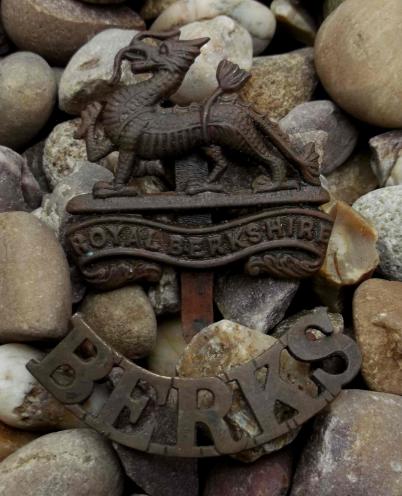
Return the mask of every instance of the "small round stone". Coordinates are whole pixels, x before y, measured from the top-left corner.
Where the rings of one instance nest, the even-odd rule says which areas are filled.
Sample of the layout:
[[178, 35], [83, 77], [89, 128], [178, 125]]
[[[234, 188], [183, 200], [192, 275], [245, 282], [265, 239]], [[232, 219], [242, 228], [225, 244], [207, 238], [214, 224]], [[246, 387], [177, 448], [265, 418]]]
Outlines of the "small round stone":
[[0, 144], [15, 149], [19, 148], [27, 144], [45, 125], [53, 110], [56, 100], [57, 85], [53, 71], [43, 58], [33, 53], [25, 52], [17, 52], [0, 61], [0, 107], [1, 111]]
[[24, 212], [8, 212], [0, 214], [0, 242], [2, 256], [0, 258], [0, 342], [36, 341], [63, 338], [67, 332], [69, 320], [71, 316], [71, 288], [68, 264], [63, 250], [51, 230], [32, 215]]
[[157, 18], [161, 13], [177, 1], [178, 0], [145, 0], [144, 4], [140, 11], [141, 17], [147, 21]]
[[210, 41], [202, 47], [201, 52], [187, 74], [179, 90], [172, 98], [175, 103], [186, 104], [196, 101], [201, 101], [211, 95], [218, 86], [216, 75], [217, 68], [222, 59], [227, 59], [239, 65], [242, 69], [249, 70], [252, 64], [252, 40], [250, 34], [234, 20], [226, 16], [219, 16], [210, 20], [194, 22], [181, 27], [181, 39], [188, 40], [204, 37], [209, 37]]
[[95, 332], [110, 345], [128, 358], [135, 359], [147, 356], [155, 346], [157, 325], [154, 311], [147, 295], [140, 286], [130, 286], [108, 292], [88, 294], [84, 299], [80, 309], [84, 319]]
[[52, 433], [41, 437], [30, 443], [11, 455], [0, 464], [0, 494], [6, 494], [10, 496], [37, 496], [41, 495], [56, 496], [122, 496], [124, 484], [124, 476], [118, 460], [112, 448], [103, 436], [89, 429], [74, 429], [66, 431]]
[[269, 8], [254, 0], [179, 0], [162, 12], [152, 25], [152, 29], [156, 31], [170, 30], [177, 27], [196, 21], [215, 18], [219, 15], [224, 15], [230, 17], [236, 21], [248, 31], [253, 39], [253, 44], [254, 54], [257, 55], [262, 52], [267, 47], [274, 35], [276, 28], [276, 24], [275, 17], [272, 13]]
[[402, 282], [396, 281], [388, 281], [380, 279], [370, 279], [359, 286], [353, 297], [353, 318], [356, 337], [363, 355], [362, 374], [370, 389], [378, 391], [402, 395]]
[[402, 58], [390, 55], [399, 52], [402, 42], [402, 2], [398, 0], [382, 0], [380, 5], [376, 1], [358, 0], [346, 0], [323, 23], [317, 35], [315, 47], [315, 61], [318, 74], [325, 88], [335, 102], [346, 111], [361, 120], [377, 126], [395, 128], [402, 127], [402, 102], [400, 96], [402, 92]]
[[379, 251], [380, 259], [379, 268], [386, 278], [402, 281], [402, 186], [392, 186], [379, 189], [371, 192], [363, 196], [353, 204], [353, 208], [370, 222], [374, 226], [378, 233], [378, 240], [377, 247]]
[[19, 0], [17, 9], [14, 0], [2, 0], [1, 7], [4, 26], [11, 39], [21, 49], [32, 51], [42, 56], [54, 64], [64, 65], [77, 50], [98, 32], [114, 27], [129, 29], [141, 29], [145, 27], [143, 20], [131, 9], [127, 6], [99, 6], [86, 4], [77, 0]]

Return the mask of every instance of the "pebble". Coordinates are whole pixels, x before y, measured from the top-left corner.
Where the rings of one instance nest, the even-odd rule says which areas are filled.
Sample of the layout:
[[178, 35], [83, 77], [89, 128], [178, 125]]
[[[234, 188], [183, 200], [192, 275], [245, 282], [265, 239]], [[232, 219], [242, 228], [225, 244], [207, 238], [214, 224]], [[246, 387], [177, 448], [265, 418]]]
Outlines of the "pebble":
[[176, 2], [178, 0], [145, 0], [144, 4], [140, 10], [140, 14], [143, 19], [147, 21], [154, 19], [159, 16], [162, 12]]
[[240, 92], [241, 96], [248, 102], [254, 105], [256, 109], [274, 119], [279, 120], [289, 113], [295, 106], [310, 100], [317, 84], [317, 79], [314, 67], [313, 48], [305, 48], [282, 54], [258, 57], [254, 58], [251, 70], [252, 78], [248, 81]]
[[0, 421], [13, 428], [32, 430], [45, 430], [69, 428], [78, 424], [78, 420], [58, 402], [36, 381], [26, 368], [27, 363], [32, 359], [41, 360], [44, 353], [28, 345], [16, 343], [0, 345]]
[[315, 421], [312, 435], [305, 446], [296, 471], [290, 496], [347, 496], [401, 495], [402, 477], [402, 398], [396, 395], [358, 390], [344, 390], [339, 396]]
[[346, 0], [324, 0], [323, 10], [323, 14], [325, 18], [329, 15], [340, 5]]
[[173, 377], [177, 375], [176, 370], [176, 366], [187, 344], [184, 339], [183, 335], [181, 322], [180, 318], [171, 318], [158, 324], [156, 343], [148, 358], [147, 364], [147, 368], [151, 371], [162, 376]]
[[293, 35], [295, 39], [307, 45], [313, 46], [316, 34], [316, 23], [314, 19], [299, 3], [292, 0], [273, 0], [270, 7], [278, 22], [278, 23], [283, 24], [286, 29]]
[[90, 293], [86, 295], [80, 307], [83, 318], [94, 331], [111, 346], [128, 358], [137, 359], [148, 355], [155, 345], [157, 326], [155, 314], [148, 297], [141, 287], [132, 285], [117, 290], [99, 293]]
[[90, 495], [103, 496], [119, 496], [123, 495], [124, 479], [123, 474], [117, 458], [109, 444], [100, 434], [88, 429], [74, 429], [66, 431], [51, 433], [37, 439], [10, 456], [0, 464], [0, 493], [10, 496], [19, 496], [23, 494], [27, 496], [86, 496]]
[[380, 186], [391, 186], [402, 185], [402, 131], [396, 130], [398, 131], [392, 131], [379, 135], [371, 139], [369, 142], [372, 153], [371, 165], [374, 172], [378, 179]]
[[343, 201], [351, 205], [362, 196], [372, 191], [378, 187], [378, 181], [370, 166], [370, 153], [367, 151], [357, 151], [343, 164], [329, 174], [325, 176], [326, 188], [330, 193], [332, 199]]
[[161, 278], [157, 284], [150, 287], [148, 291], [148, 296], [155, 311], [156, 315], [173, 314], [180, 312], [180, 302], [181, 304], [180, 296], [179, 279], [177, 271], [174, 268], [166, 266], [163, 270]]
[[232, 19], [226, 16], [218, 16], [210, 20], [193, 22], [182, 27], [180, 38], [184, 40], [205, 37], [209, 37], [210, 41], [202, 47], [201, 53], [191, 67], [177, 93], [172, 98], [173, 102], [184, 105], [196, 101], [201, 101], [210, 96], [218, 86], [216, 75], [217, 68], [222, 59], [227, 59], [238, 65], [243, 69], [247, 70], [251, 69], [253, 49], [251, 37], [247, 30]]
[[[0, 61], [0, 103], [1, 113], [0, 144], [17, 150], [30, 142], [45, 125], [49, 118], [55, 105], [57, 88], [53, 71], [43, 58], [33, 53], [25, 52], [19, 52], [10, 55]], [[20, 16], [19, 8], [15, 10], [15, 3], [13, 9]]]
[[[121, 445], [113, 444], [126, 473], [129, 478], [134, 481], [136, 485], [146, 492], [148, 496], [199, 496], [198, 466], [198, 460], [189, 458], [179, 458], [168, 456], [153, 455], [131, 449]], [[174, 443], [175, 439], [170, 435], [170, 443]], [[166, 430], [170, 429], [163, 421]]]
[[[220, 376], [230, 368], [255, 358], [275, 344], [277, 339], [228, 320], [222, 320], [207, 327], [197, 334], [186, 348], [177, 365], [178, 375], [182, 377], [203, 377]], [[235, 438], [241, 434], [252, 437], [261, 431], [255, 419], [248, 409], [245, 401], [240, 395], [236, 396], [226, 418]], [[297, 384], [299, 388], [314, 396], [317, 392], [316, 386], [307, 376], [309, 365], [296, 361], [286, 351], [282, 354], [281, 365], [281, 376], [292, 383]], [[252, 462], [264, 455], [279, 450], [295, 439], [299, 429], [297, 429], [261, 446], [233, 455], [233, 457], [245, 462]]]
[[285, 496], [290, 488], [292, 476], [292, 458], [290, 450], [285, 449], [273, 454], [265, 456], [252, 464], [245, 465], [230, 459], [221, 459], [217, 460], [206, 475], [206, 485], [203, 496]]
[[127, 6], [116, 6], [112, 7], [87, 5], [77, 0], [58, 0], [55, 4], [54, 0], [19, 0], [18, 9], [16, 9], [14, 0], [2, 0], [1, 9], [4, 27], [12, 40], [20, 49], [34, 52], [40, 55], [53, 64], [64, 66], [76, 51], [97, 33], [106, 29], [115, 27], [125, 29], [144, 29], [144, 22], [134, 11]]
[[285, 313], [293, 299], [299, 286], [299, 282], [288, 280], [281, 280], [268, 277], [253, 277], [241, 274], [233, 274], [229, 273], [218, 277], [216, 282], [214, 293], [215, 301], [219, 310], [225, 319], [233, 321], [264, 333], [268, 332], [283, 319]]
[[83, 194], [91, 193], [95, 183], [99, 181], [111, 181], [113, 178], [113, 174], [103, 166], [84, 161], [77, 161], [75, 165], [75, 171], [60, 181], [55, 187], [52, 193], [45, 195], [41, 207], [32, 213], [54, 231], [57, 236], [62, 235], [62, 229], [67, 221], [70, 219], [70, 215], [66, 212], [66, 204], [74, 197]]
[[81, 167], [83, 161], [88, 161], [85, 140], [74, 139], [74, 134], [80, 126], [81, 119], [77, 118], [72, 120], [65, 121], [59, 124], [54, 128], [46, 139], [43, 151], [43, 170], [52, 189], [63, 179]]
[[[70, 114], [77, 115], [85, 108], [90, 101], [103, 99], [112, 89], [108, 82], [112, 75], [113, 71], [114, 59], [118, 51], [129, 44], [138, 31], [123, 29], [108, 29], [98, 34], [80, 48], [72, 57], [63, 73], [60, 83], [59, 92], [59, 104], [61, 109]], [[128, 64], [123, 64], [122, 77], [120, 84], [122, 86], [135, 83], [144, 80], [144, 76], [133, 75]]]
[[318, 74], [325, 89], [336, 103], [353, 116], [365, 122], [382, 127], [397, 128], [402, 126], [402, 113], [398, 96], [402, 91], [402, 63], [399, 57], [389, 57], [393, 53], [397, 53], [402, 43], [402, 32], [400, 28], [402, 17], [402, 3], [398, 0], [382, 0], [381, 5], [381, 14], [380, 16], [377, 2], [367, 2], [367, 0], [348, 0], [338, 7], [321, 26], [316, 38], [315, 51], [315, 61]]
[[354, 295], [353, 304], [353, 318], [356, 337], [363, 355], [362, 372], [364, 379], [371, 390], [402, 395], [402, 309], [401, 305], [402, 297], [402, 282], [377, 279], [370, 279], [359, 286]]
[[25, 159], [28, 166], [43, 192], [49, 192], [50, 190], [48, 181], [43, 168], [43, 155], [45, 143], [46, 141], [42, 140], [25, 150], [22, 156]]
[[68, 264], [62, 248], [56, 239], [53, 232], [31, 214], [23, 212], [7, 212], [0, 214], [0, 244], [2, 248], [0, 256], [0, 342], [27, 341], [34, 341], [63, 338], [67, 332], [71, 311], [71, 290]]
[[379, 251], [380, 259], [379, 269], [386, 278], [402, 281], [402, 186], [392, 186], [373, 191], [363, 196], [353, 204], [353, 208], [373, 225], [377, 231], [379, 236], [377, 246]]
[[254, 0], [178, 0], [161, 13], [152, 26], [152, 30], [159, 31], [167, 31], [182, 26], [191, 22], [208, 19], [212, 19], [220, 15], [224, 15], [230, 17], [236, 21], [248, 31], [252, 37], [253, 41], [253, 49], [254, 55], [258, 55], [266, 49], [273, 37], [276, 29], [276, 22], [275, 17], [269, 8]]
[[358, 137], [358, 131], [345, 114], [332, 102], [328, 100], [317, 100], [310, 102], [302, 103], [289, 112], [280, 122], [280, 127], [290, 135], [301, 135], [301, 139], [304, 133], [309, 133], [312, 138], [312, 133], [321, 131], [325, 132], [325, 137], [324, 154], [322, 161], [321, 170], [323, 174], [327, 174], [331, 172], [346, 161], [352, 153], [356, 145]]
[[0, 462], [4, 460], [8, 456], [16, 451], [20, 448], [37, 438], [39, 436], [36, 434], [11, 428], [4, 424], [0, 422]]
[[39, 185], [28, 167], [26, 160], [17, 153], [6, 147], [0, 146], [0, 212], [13, 211], [17, 210], [28, 211], [35, 209], [40, 205], [42, 198], [42, 192]]
[[318, 273], [318, 277], [330, 286], [340, 287], [354, 285], [370, 277], [379, 263], [379, 257], [376, 245], [378, 236], [374, 227], [345, 202], [335, 201], [324, 205], [320, 208], [334, 220], [333, 228], [324, 261]]

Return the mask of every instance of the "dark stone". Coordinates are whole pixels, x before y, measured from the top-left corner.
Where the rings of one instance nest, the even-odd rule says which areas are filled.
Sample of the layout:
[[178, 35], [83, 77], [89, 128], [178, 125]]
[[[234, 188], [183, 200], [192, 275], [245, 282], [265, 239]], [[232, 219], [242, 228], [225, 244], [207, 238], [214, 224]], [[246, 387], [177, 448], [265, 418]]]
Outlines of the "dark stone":
[[289, 450], [283, 450], [261, 458], [253, 464], [244, 464], [228, 459], [224, 459], [218, 460], [213, 464], [213, 468], [207, 476], [206, 485], [203, 496], [285, 496], [289, 489], [292, 476], [292, 458]]
[[267, 277], [263, 278], [259, 277], [257, 278], [240, 274], [229, 274], [218, 277], [215, 287], [215, 301], [224, 318], [263, 332], [267, 332], [282, 320], [286, 311], [290, 304], [299, 286], [299, 282], [292, 280], [286, 281]]
[[26, 159], [28, 167], [41, 187], [42, 191], [46, 192], [50, 192], [50, 187], [43, 168], [43, 156], [45, 141], [40, 141], [23, 152], [22, 156]]

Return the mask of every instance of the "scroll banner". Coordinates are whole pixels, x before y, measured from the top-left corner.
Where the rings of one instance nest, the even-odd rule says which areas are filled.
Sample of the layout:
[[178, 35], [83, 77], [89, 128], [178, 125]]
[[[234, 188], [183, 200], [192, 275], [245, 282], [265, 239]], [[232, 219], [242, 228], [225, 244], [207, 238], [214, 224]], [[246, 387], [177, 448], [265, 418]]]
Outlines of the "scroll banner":
[[[121, 216], [107, 215], [83, 221], [71, 226], [68, 232], [68, 236], [74, 255], [81, 269], [96, 262], [113, 258], [132, 258], [143, 259], [189, 269], [210, 269], [219, 267], [264, 253], [275, 252], [301, 260], [306, 258], [312, 262], [311, 273], [321, 265], [332, 228], [332, 220], [325, 214], [315, 209], [301, 208], [272, 209], [215, 225], [199, 227], [184, 226], [180, 224], [159, 222], [134, 215], [125, 215]], [[310, 276], [308, 268], [303, 276]]]

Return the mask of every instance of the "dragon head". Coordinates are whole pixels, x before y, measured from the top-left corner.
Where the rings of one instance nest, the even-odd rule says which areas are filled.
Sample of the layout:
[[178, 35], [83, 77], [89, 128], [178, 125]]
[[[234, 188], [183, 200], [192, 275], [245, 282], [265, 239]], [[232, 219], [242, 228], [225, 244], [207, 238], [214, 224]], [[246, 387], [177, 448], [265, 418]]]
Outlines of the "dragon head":
[[[148, 31], [141, 32], [135, 36], [128, 46], [120, 50], [115, 57], [113, 75], [109, 84], [117, 84], [121, 78], [121, 69], [124, 59], [130, 63], [132, 72], [136, 74], [155, 72], [161, 70], [167, 70], [173, 72], [177, 71], [181, 73], [186, 72], [200, 53], [202, 46], [209, 42], [209, 38], [202, 38], [191, 40], [179, 40], [180, 30], [174, 30], [172, 31], [159, 33]], [[156, 44], [145, 43], [144, 39], [152, 39], [157, 41]]]

